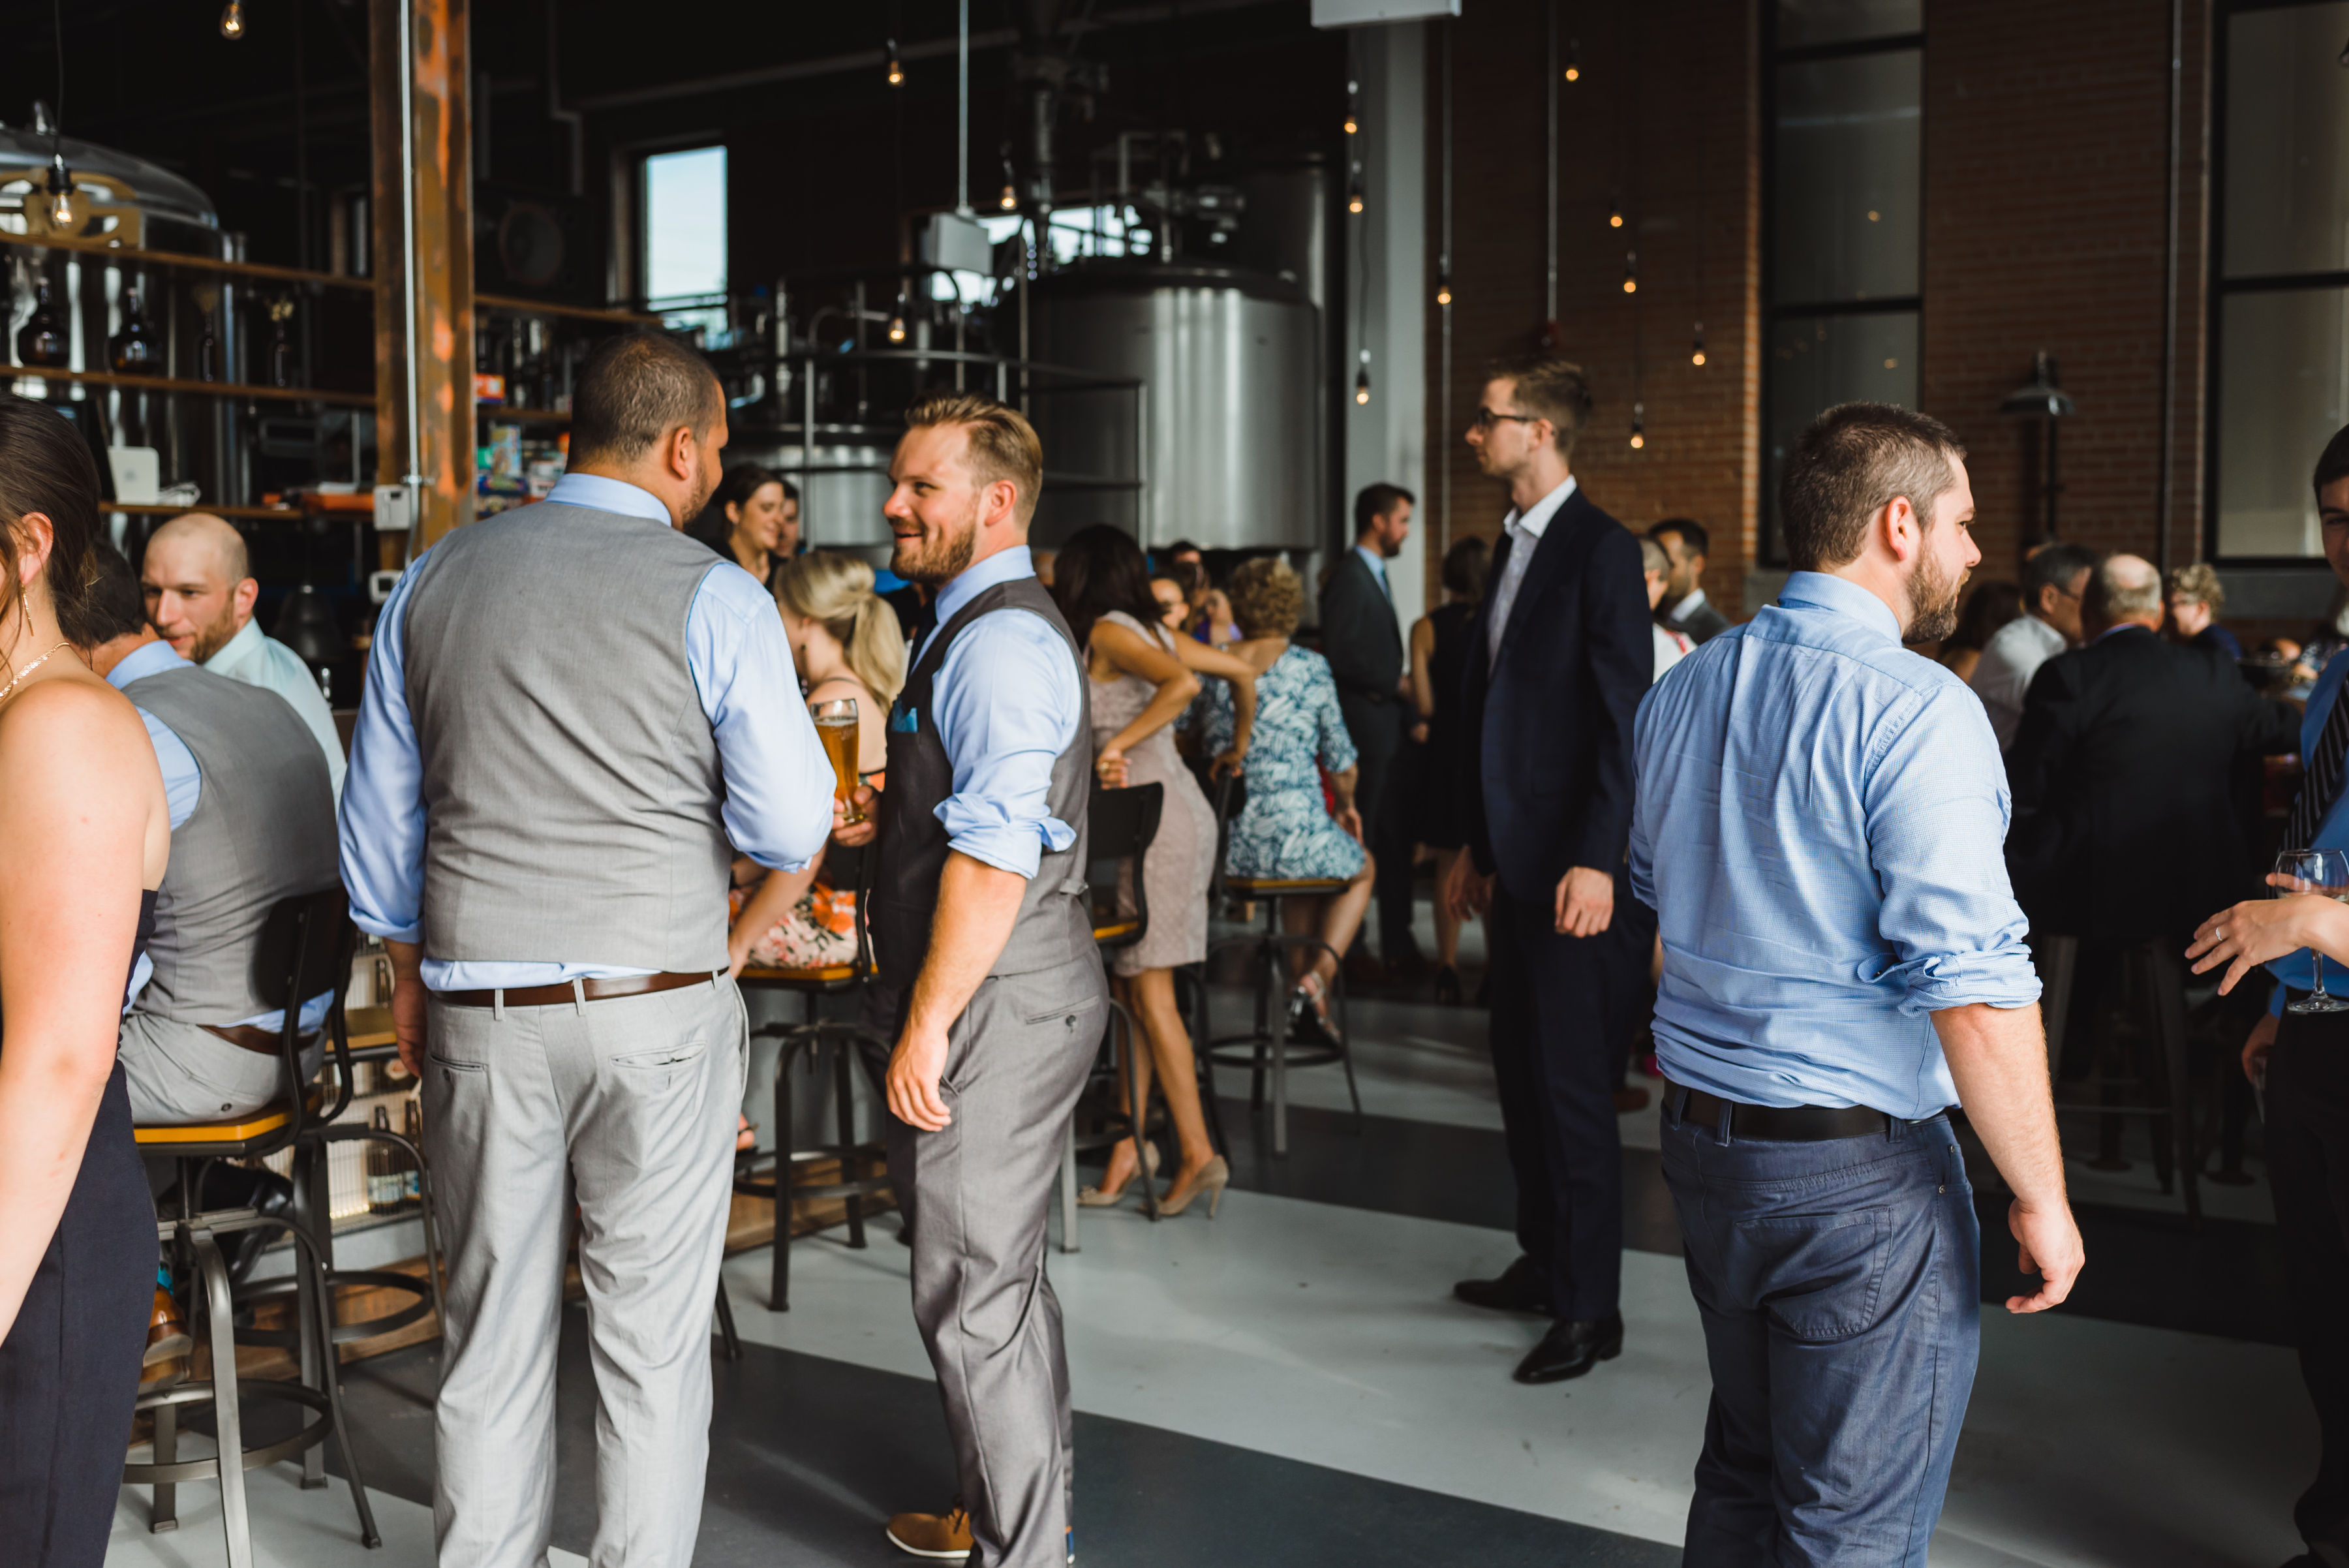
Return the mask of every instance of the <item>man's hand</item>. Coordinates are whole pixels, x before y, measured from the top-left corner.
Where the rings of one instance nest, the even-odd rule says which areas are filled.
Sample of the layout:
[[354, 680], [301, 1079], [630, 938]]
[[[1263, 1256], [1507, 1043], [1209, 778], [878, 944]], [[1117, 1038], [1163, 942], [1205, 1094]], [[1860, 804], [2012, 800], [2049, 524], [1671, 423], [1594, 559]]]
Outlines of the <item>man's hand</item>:
[[429, 994], [420, 975], [420, 945], [389, 940], [385, 945], [393, 963], [393, 988], [390, 1008], [399, 1058], [410, 1075], [421, 1079], [427, 1044], [427, 1002]]
[[1407, 732], [1414, 743], [1427, 744], [1430, 734], [1430, 726], [1427, 721], [1422, 720], [1413, 723]]
[[1556, 889], [1555, 928], [1557, 933], [1588, 938], [1605, 932], [1610, 925], [1613, 907], [1613, 878], [1605, 872], [1577, 866], [1568, 869]]
[[946, 1033], [918, 1030], [910, 1023], [894, 1050], [886, 1072], [886, 1098], [891, 1112], [912, 1127], [924, 1131], [939, 1131], [951, 1123], [952, 1114], [937, 1092], [949, 1046]]
[[1464, 849], [1456, 855], [1438, 895], [1454, 918], [1464, 920], [1483, 912], [1489, 906], [1493, 878], [1476, 870], [1470, 854]]
[[835, 796], [833, 803], [833, 841], [843, 847], [857, 847], [871, 842], [877, 835], [877, 821], [873, 809], [878, 795], [870, 786], [860, 784], [853, 793], [853, 800], [865, 820], [853, 825], [845, 823], [846, 808]]
[[2019, 1245], [2018, 1264], [2023, 1272], [2041, 1275], [2039, 1290], [2030, 1295], [2010, 1297], [2005, 1303], [2010, 1312], [2017, 1314], [2043, 1312], [2065, 1301], [2085, 1262], [2084, 1244], [2067, 1202], [2059, 1200], [2052, 1208], [2033, 1208], [2018, 1198], [2010, 1206], [2009, 1227]]
[[2275, 1043], [2280, 1020], [2273, 1013], [2263, 1013], [2248, 1036], [2241, 1054], [2242, 1069], [2253, 1086], [2263, 1086], [2270, 1054]]

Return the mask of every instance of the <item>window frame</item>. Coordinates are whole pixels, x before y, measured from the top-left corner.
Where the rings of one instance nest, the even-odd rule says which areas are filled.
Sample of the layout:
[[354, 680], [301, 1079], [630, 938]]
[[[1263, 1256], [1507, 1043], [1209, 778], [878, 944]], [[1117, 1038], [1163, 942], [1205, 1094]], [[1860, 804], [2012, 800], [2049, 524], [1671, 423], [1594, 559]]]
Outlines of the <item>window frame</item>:
[[626, 308], [654, 310], [650, 284], [648, 162], [654, 158], [715, 149], [726, 154], [725, 211], [726, 287], [722, 296], [670, 296], [676, 298], [705, 299], [731, 297], [734, 285], [730, 202], [734, 167], [729, 138], [719, 130], [700, 130], [626, 145], [616, 163], [616, 204], [626, 227], [615, 254], [626, 255], [629, 274], [624, 289], [614, 289], [615, 297], [624, 299]]
[[2226, 274], [2226, 236], [2229, 92], [2232, 20], [2239, 16], [2268, 11], [2300, 9], [2337, 0], [2219, 0], [2212, 9], [2212, 34], [2209, 43], [2209, 150], [2207, 166], [2209, 192], [2204, 221], [2206, 286], [2203, 311], [2204, 389], [2201, 558], [2221, 566], [2252, 568], [2327, 568], [2323, 555], [2224, 554], [2220, 548], [2220, 444], [2222, 430], [2225, 303], [2230, 296], [2336, 289], [2349, 296], [2349, 269], [2266, 275], [2230, 280]]
[[[1930, 26], [1917, 31], [1782, 48], [1778, 41], [1778, 0], [1757, 0], [1761, 13], [1760, 171], [1762, 207], [1759, 244], [1760, 331], [1754, 348], [1762, 369], [1757, 411], [1757, 564], [1771, 568], [1789, 565], [1777, 529], [1772, 484], [1771, 412], [1777, 371], [1770, 347], [1785, 319], [1824, 317], [1907, 316], [1916, 318], [1918, 348], [1916, 373], [1920, 389], [1924, 381], [1925, 299], [1930, 252], [1926, 244], [1927, 188], [1924, 123]], [[1917, 178], [1919, 244], [1917, 286], [1914, 294], [1856, 300], [1806, 302], [1780, 300], [1776, 279], [1778, 80], [1783, 67], [1810, 62], [1916, 50], [1920, 63], [1920, 148]]]

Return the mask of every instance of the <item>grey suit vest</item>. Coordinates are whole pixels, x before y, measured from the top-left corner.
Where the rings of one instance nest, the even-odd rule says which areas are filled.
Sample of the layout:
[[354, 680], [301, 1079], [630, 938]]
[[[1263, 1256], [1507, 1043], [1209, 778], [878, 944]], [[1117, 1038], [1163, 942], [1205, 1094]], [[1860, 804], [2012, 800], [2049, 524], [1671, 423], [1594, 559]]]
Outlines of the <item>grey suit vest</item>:
[[952, 766], [936, 731], [931, 688], [952, 641], [981, 616], [1000, 609], [1026, 609], [1041, 616], [1060, 633], [1076, 667], [1081, 705], [1074, 736], [1052, 764], [1048, 799], [1050, 815], [1075, 829], [1076, 838], [1068, 850], [1044, 853], [1037, 874], [1028, 881], [1012, 934], [990, 972], [997, 976], [1030, 973], [1059, 966], [1093, 950], [1092, 920], [1084, 899], [1092, 739], [1083, 662], [1055, 602], [1038, 579], [1027, 576], [982, 590], [930, 639], [891, 711], [887, 787], [881, 793], [877, 872], [869, 902], [875, 961], [885, 982], [907, 994], [926, 956], [950, 840], [935, 810], [954, 794]]
[[554, 961], [687, 972], [725, 968], [729, 846], [721, 818], [723, 786], [717, 742], [685, 656], [688, 611], [704, 578], [720, 564], [696, 540], [645, 518], [543, 502], [452, 532], [419, 560], [403, 625], [405, 687], [419, 747], [426, 825], [421, 934], [427, 957], [451, 961]]
[[269, 908], [282, 898], [336, 887], [338, 877], [334, 804], [326, 764], [314, 737], [296, 711], [278, 694], [191, 666], [171, 668], [128, 683], [125, 695], [172, 731], [191, 753], [202, 779], [198, 802], [188, 820], [172, 831], [169, 866], [157, 898], [155, 934], [146, 949], [154, 968], [135, 1010], [192, 1024], [224, 1025], [273, 1010], [278, 1003], [255, 991], [252, 966]]

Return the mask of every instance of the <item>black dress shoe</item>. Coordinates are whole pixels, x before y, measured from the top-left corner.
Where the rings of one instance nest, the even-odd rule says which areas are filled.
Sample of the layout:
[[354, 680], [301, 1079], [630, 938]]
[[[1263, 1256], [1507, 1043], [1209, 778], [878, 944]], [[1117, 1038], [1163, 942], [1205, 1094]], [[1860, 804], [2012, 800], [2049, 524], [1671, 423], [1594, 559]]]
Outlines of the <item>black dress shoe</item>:
[[1551, 1316], [1547, 1282], [1531, 1258], [1521, 1255], [1496, 1279], [1463, 1281], [1454, 1284], [1454, 1294], [1461, 1302], [1490, 1310], [1518, 1312]]
[[1601, 1320], [1557, 1320], [1544, 1338], [1520, 1363], [1512, 1376], [1524, 1384], [1545, 1384], [1578, 1377], [1589, 1372], [1599, 1362], [1619, 1355], [1624, 1334], [1619, 1312]]

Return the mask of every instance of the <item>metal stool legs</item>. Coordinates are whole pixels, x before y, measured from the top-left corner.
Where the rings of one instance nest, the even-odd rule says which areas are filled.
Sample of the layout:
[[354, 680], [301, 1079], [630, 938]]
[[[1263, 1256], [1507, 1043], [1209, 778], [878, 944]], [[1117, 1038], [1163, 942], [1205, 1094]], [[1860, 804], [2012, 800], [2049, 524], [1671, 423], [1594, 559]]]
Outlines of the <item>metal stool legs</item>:
[[[849, 1247], [861, 1250], [866, 1246], [863, 1197], [887, 1185], [885, 1168], [877, 1174], [864, 1174], [871, 1152], [855, 1139], [853, 1080], [855, 1055], [862, 1050], [877, 1047], [885, 1056], [888, 1047], [854, 1023], [809, 1022], [785, 1032], [778, 1058], [775, 1087], [776, 1153], [774, 1189], [776, 1228], [771, 1280], [771, 1310], [789, 1311], [791, 1210], [793, 1198], [845, 1198]], [[791, 1149], [794, 1099], [789, 1077], [792, 1067], [803, 1053], [818, 1057], [833, 1054], [837, 1144], [802, 1152]], [[833, 1155], [842, 1164], [842, 1181], [802, 1186], [792, 1179], [792, 1164], [802, 1156]]]
[[1240, 945], [1254, 949], [1261, 963], [1256, 996], [1256, 1029], [1251, 1035], [1216, 1037], [1205, 1034], [1206, 1006], [1203, 984], [1201, 1002], [1202, 1036], [1212, 1057], [1219, 1047], [1244, 1046], [1249, 1051], [1245, 1060], [1227, 1054], [1217, 1058], [1228, 1064], [1248, 1066], [1251, 1071], [1251, 1109], [1262, 1108], [1268, 1077], [1271, 1086], [1274, 1155], [1284, 1156], [1288, 1153], [1288, 1073], [1292, 1063], [1287, 1002], [1291, 988], [1285, 960], [1290, 951], [1330, 955], [1337, 968], [1324, 992], [1331, 1001], [1338, 1043], [1335, 1048], [1307, 1047], [1296, 1065], [1319, 1065], [1335, 1059], [1344, 1069], [1358, 1134], [1363, 1128], [1363, 1112], [1350, 1057], [1351, 1044], [1341, 954], [1316, 935], [1288, 933], [1281, 927], [1281, 895], [1259, 892], [1257, 897], [1267, 908], [1267, 926], [1260, 935], [1217, 943], [1217, 951]]

